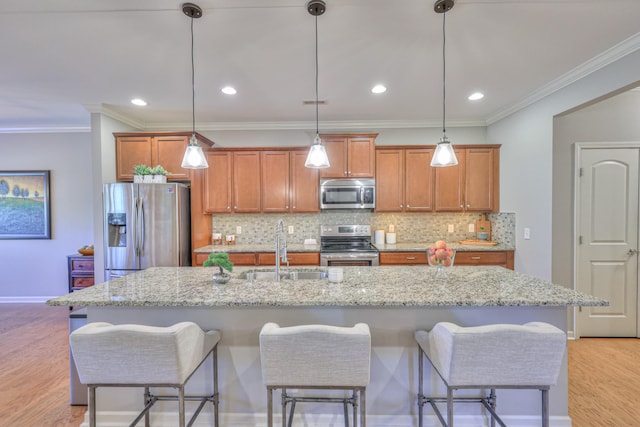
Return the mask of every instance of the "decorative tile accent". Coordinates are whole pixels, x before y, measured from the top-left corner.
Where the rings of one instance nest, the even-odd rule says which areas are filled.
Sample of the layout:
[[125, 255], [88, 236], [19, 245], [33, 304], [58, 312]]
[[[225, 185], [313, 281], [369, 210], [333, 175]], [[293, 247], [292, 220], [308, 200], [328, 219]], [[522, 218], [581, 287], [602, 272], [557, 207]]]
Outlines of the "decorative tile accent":
[[[315, 214], [246, 214], [212, 215], [212, 231], [224, 234], [236, 234], [236, 226], [242, 226], [242, 234], [236, 236], [238, 244], [267, 244], [273, 242], [276, 223], [282, 218], [286, 227], [294, 226], [294, 233], [286, 236], [289, 243], [301, 243], [307, 238], [320, 239], [319, 232], [321, 225], [350, 224], [370, 224], [373, 231], [377, 229], [389, 230], [389, 225], [394, 225], [398, 243], [417, 243], [443, 240], [454, 242], [475, 237], [475, 233], [468, 233], [468, 225], [473, 224], [480, 219], [480, 214], [474, 213], [380, 213], [356, 210], [347, 210], [343, 211], [328, 211]], [[506, 247], [515, 247], [515, 213], [490, 213], [486, 218], [491, 221], [492, 240]], [[454, 233], [448, 233], [448, 224], [454, 225]]]

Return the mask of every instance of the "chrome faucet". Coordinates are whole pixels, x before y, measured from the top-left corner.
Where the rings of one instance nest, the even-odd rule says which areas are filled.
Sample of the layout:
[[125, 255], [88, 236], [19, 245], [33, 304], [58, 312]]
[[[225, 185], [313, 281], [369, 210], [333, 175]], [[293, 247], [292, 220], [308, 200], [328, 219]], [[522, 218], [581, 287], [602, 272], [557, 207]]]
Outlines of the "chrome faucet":
[[[281, 261], [287, 264], [287, 273], [289, 268], [289, 262], [287, 256], [287, 246], [284, 221], [281, 218], [277, 223], [275, 233], [275, 281], [280, 281], [280, 265]], [[281, 242], [281, 234], [282, 236], [282, 245]]]

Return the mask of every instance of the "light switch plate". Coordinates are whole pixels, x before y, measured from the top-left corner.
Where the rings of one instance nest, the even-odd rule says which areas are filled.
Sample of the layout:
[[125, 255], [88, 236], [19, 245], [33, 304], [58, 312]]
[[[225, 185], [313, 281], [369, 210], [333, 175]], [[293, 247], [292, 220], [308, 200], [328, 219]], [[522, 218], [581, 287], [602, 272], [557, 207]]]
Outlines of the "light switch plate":
[[468, 231], [471, 233], [475, 232], [475, 224], [471, 223], [468, 226]]
[[240, 226], [236, 226], [236, 234], [242, 234], [242, 227]]
[[294, 227], [293, 225], [289, 225], [288, 228], [288, 233], [290, 234], [294, 234]]
[[453, 224], [449, 224], [448, 227], [448, 231], [449, 233], [453, 233], [454, 231], [454, 226]]
[[531, 238], [530, 233], [530, 228], [526, 227], [524, 229], [524, 239], [529, 240]]

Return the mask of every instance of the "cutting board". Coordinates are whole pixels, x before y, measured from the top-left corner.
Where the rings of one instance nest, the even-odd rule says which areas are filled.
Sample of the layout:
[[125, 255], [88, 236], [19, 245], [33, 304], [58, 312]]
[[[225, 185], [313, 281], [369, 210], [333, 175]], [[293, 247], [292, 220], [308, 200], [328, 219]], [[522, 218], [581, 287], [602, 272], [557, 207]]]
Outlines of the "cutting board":
[[490, 241], [473, 239], [465, 239], [467, 240], [461, 240], [459, 243], [463, 245], [488, 246], [495, 246], [499, 243]]
[[484, 231], [488, 233], [488, 241], [491, 241], [491, 223], [490, 221], [486, 219], [486, 214], [481, 214], [481, 219], [477, 221], [476, 222], [476, 237], [478, 232]]

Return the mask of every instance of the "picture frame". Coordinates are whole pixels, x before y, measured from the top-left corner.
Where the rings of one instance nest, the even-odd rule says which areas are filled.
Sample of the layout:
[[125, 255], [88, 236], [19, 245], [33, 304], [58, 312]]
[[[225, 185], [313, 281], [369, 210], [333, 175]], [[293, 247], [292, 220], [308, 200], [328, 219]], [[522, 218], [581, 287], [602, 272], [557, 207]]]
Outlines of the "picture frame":
[[0, 239], [51, 239], [50, 194], [50, 170], [19, 171], [0, 171]]

